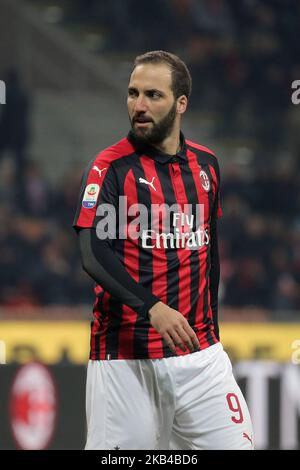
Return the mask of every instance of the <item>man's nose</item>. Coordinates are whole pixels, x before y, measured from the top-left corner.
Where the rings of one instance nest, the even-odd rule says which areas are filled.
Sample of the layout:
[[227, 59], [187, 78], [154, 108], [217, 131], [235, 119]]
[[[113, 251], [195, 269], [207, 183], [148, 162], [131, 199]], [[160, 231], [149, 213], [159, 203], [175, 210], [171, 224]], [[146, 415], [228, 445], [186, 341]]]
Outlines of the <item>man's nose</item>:
[[135, 112], [146, 112], [148, 108], [147, 109], [147, 104], [145, 98], [145, 97], [140, 95], [137, 99], [135, 103]]

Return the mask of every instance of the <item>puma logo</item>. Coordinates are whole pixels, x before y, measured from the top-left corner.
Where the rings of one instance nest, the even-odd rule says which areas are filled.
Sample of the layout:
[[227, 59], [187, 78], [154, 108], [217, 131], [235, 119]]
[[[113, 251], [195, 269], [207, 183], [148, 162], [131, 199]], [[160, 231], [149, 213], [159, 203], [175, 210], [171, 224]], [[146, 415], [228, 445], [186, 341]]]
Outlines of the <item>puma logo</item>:
[[252, 440], [247, 433], [244, 432], [243, 435], [243, 437], [249, 440], [251, 444], [253, 444]]
[[95, 164], [93, 167], [93, 171], [94, 170], [98, 172], [100, 177], [102, 176], [102, 172], [108, 168], [99, 169]]
[[151, 182], [148, 181], [143, 178], [140, 177], [139, 180], [140, 183], [143, 183], [150, 186], [154, 189], [155, 192], [156, 190], [156, 188], [155, 188], [153, 183], [155, 178], [156, 177], [153, 177]]

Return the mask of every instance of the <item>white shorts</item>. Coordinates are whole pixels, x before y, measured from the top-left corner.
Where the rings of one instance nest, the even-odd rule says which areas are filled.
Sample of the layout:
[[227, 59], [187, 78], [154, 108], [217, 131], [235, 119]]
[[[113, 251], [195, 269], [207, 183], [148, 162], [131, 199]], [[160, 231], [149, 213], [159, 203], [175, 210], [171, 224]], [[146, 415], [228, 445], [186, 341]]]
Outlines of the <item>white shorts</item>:
[[87, 423], [87, 438], [86, 449], [115, 450], [142, 449], [155, 450], [245, 449], [253, 449], [253, 437], [252, 424], [246, 403], [240, 389], [233, 376], [231, 362], [220, 342], [207, 349], [183, 356], [158, 359], [95, 361], [89, 361], [87, 376], [86, 401]]

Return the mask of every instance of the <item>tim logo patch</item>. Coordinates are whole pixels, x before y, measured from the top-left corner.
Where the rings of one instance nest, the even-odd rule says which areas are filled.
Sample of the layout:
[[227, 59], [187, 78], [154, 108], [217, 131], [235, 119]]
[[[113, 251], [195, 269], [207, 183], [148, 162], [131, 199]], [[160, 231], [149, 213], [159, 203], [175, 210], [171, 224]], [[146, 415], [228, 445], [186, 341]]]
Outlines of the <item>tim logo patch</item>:
[[82, 206], [87, 209], [90, 209], [96, 206], [100, 188], [98, 184], [89, 184], [86, 188], [84, 194], [82, 202]]

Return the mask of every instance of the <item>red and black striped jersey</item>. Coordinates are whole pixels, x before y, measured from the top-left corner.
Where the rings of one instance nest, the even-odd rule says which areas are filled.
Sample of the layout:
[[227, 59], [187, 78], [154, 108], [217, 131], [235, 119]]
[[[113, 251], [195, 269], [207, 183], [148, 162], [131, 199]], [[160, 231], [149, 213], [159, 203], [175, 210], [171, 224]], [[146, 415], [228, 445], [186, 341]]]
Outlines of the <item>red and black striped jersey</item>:
[[[76, 230], [88, 228], [96, 232], [100, 243], [106, 237], [108, 243], [105, 257], [118, 262], [132, 283], [132, 292], [137, 288], [135, 301], [131, 301], [123, 292], [127, 286], [112, 289], [106, 278], [105, 286], [97, 284], [95, 288], [94, 319], [91, 325], [91, 360], [119, 359], [151, 359], [167, 357], [175, 355], [151, 325], [147, 314], [152, 305], [159, 300], [180, 312], [187, 320], [196, 333], [202, 350], [218, 341], [217, 322], [211, 306], [217, 304], [217, 300], [210, 289], [211, 251], [211, 225], [221, 214], [219, 196], [220, 178], [217, 158], [209, 149], [185, 139], [181, 132], [181, 150], [175, 155], [168, 155], [150, 146], [138, 146], [131, 131], [127, 137], [101, 152], [90, 163], [84, 172], [74, 224]], [[107, 278], [113, 280], [117, 270], [113, 264]], [[177, 348], [177, 355], [189, 354]], [[107, 262], [106, 272], [110, 269]]]

